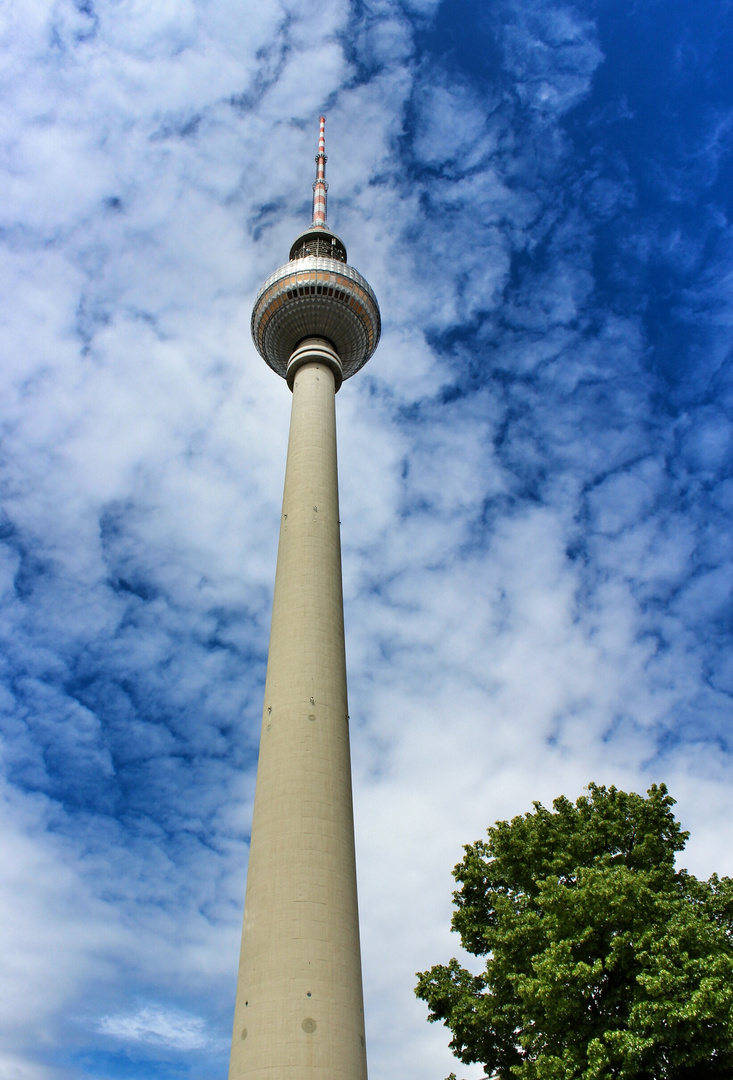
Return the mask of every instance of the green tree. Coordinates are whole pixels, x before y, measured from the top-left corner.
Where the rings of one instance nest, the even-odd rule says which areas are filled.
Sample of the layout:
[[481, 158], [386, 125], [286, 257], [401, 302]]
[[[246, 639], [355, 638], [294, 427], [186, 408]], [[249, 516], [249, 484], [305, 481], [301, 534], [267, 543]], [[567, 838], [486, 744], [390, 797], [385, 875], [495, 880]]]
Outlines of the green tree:
[[733, 880], [714, 876], [705, 883], [673, 865], [688, 837], [671, 812], [674, 802], [664, 785], [650, 787], [646, 797], [592, 784], [575, 805], [564, 797], [554, 800], [552, 811], [534, 802], [534, 811], [488, 828], [488, 839], [465, 847], [465, 856], [452, 872], [459, 883], [452, 923], [468, 953], [487, 958], [483, 974], [474, 975], [454, 960], [418, 974], [417, 996], [428, 1003], [430, 1022], [442, 1020], [452, 1033], [451, 1049], [462, 1063], [482, 1063], [488, 1076], [526, 1080], [698, 1080], [733, 1077]]

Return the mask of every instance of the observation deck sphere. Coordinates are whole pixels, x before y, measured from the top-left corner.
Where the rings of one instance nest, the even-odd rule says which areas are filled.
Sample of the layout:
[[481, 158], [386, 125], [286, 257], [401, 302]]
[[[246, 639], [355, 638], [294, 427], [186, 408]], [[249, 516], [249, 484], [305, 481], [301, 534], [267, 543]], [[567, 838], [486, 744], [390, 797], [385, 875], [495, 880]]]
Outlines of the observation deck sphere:
[[276, 373], [285, 379], [289, 359], [300, 342], [307, 338], [324, 338], [332, 343], [340, 359], [345, 380], [356, 373], [375, 352], [381, 332], [381, 319], [377, 300], [367, 281], [352, 267], [337, 259], [309, 255], [291, 260], [273, 273], [260, 288], [253, 308], [251, 328], [254, 343], [261, 356]]

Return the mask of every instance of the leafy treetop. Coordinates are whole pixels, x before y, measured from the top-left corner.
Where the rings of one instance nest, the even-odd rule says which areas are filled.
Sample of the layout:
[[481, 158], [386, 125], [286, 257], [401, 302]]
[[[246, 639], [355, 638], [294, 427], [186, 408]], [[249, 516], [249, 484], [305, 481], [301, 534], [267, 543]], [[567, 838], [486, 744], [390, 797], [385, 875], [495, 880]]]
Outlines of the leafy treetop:
[[513, 1076], [528, 1080], [695, 1080], [733, 1076], [733, 881], [714, 876], [706, 883], [675, 867], [675, 857], [689, 838], [673, 815], [674, 802], [664, 785], [652, 785], [646, 797], [592, 784], [575, 805], [563, 796], [554, 801], [552, 811], [535, 802], [534, 811], [488, 828], [488, 839], [468, 846], [453, 874], [461, 887], [453, 894], [456, 908], [452, 923], [467, 951], [486, 958], [484, 973], [474, 976], [454, 959], [420, 974], [416, 994], [428, 1003], [430, 1021], [442, 1020], [452, 1031], [451, 1049], [463, 1063], [481, 1062], [489, 1075], [505, 1080]]

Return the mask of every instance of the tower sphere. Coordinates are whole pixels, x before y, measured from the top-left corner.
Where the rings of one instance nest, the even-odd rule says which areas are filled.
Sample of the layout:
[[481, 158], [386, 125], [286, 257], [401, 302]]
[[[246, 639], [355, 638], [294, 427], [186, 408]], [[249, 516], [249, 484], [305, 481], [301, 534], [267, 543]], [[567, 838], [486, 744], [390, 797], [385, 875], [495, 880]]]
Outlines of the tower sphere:
[[258, 352], [274, 371], [291, 382], [295, 370], [288, 371], [289, 361], [302, 341], [311, 338], [325, 339], [334, 349], [340, 362], [340, 371], [336, 372], [338, 385], [363, 367], [375, 351], [382, 330], [378, 301], [365, 278], [346, 262], [347, 255], [343, 241], [326, 226], [326, 207], [325, 156], [322, 137], [316, 161], [318, 167], [314, 190], [313, 221], [311, 227], [299, 236], [291, 247], [289, 261], [274, 272], [262, 285], [256, 297], [251, 320], [252, 337]]

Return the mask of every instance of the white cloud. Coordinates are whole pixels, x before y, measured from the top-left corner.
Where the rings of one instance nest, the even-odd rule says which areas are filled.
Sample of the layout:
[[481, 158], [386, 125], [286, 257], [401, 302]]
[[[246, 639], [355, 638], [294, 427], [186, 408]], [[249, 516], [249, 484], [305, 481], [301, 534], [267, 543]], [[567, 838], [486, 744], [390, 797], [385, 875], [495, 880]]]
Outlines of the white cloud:
[[205, 1030], [206, 1026], [204, 1018], [191, 1016], [154, 1006], [147, 1006], [134, 1013], [104, 1016], [99, 1020], [99, 1031], [123, 1042], [138, 1042], [172, 1047], [181, 1051], [204, 1049], [210, 1042]]

